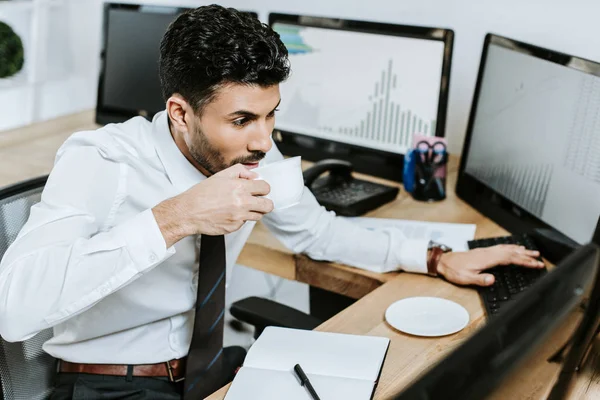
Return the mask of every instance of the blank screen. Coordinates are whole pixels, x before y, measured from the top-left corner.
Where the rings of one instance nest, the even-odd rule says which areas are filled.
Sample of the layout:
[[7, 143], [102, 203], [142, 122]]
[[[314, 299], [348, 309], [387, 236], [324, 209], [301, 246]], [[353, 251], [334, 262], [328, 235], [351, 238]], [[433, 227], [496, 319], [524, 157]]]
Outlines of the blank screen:
[[168, 13], [148, 12], [125, 9], [110, 9], [108, 15], [108, 32], [106, 46], [105, 72], [103, 92], [104, 107], [147, 112], [151, 114], [161, 111], [166, 107], [162, 97], [158, 69], [160, 42], [170, 23], [177, 16], [175, 12]]

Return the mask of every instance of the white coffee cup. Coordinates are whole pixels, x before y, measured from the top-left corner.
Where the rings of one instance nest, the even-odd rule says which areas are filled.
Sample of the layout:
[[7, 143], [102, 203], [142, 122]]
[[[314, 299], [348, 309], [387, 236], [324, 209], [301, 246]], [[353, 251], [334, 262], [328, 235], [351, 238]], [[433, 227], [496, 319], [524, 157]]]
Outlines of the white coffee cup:
[[303, 194], [304, 186], [301, 164], [301, 156], [290, 158], [269, 164], [253, 169], [259, 176], [257, 179], [265, 180], [270, 185], [271, 191], [266, 197], [272, 200], [274, 204], [274, 210], [281, 210], [290, 207], [299, 203]]

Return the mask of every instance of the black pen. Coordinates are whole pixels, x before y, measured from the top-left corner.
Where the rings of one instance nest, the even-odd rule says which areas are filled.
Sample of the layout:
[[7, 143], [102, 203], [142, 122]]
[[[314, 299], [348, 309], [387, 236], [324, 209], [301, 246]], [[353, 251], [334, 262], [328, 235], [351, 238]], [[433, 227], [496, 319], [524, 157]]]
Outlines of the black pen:
[[294, 370], [296, 374], [300, 381], [301, 386], [305, 386], [310, 394], [313, 400], [320, 400], [319, 396], [318, 396], [306, 375], [299, 364], [294, 365]]

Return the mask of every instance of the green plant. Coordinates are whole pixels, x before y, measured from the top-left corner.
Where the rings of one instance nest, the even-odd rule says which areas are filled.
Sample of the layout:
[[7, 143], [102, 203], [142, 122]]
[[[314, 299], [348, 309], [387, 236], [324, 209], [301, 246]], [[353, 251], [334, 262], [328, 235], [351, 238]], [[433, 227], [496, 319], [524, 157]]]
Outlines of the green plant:
[[24, 62], [24, 50], [22, 41], [18, 34], [15, 33], [10, 26], [5, 23], [0, 21], [0, 78], [4, 78], [12, 76], [19, 72], [23, 68]]

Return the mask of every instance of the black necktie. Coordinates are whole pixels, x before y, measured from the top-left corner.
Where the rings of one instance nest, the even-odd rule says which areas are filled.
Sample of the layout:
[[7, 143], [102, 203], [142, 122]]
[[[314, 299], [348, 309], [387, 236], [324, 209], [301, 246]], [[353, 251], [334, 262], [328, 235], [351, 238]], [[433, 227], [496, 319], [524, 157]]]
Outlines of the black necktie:
[[225, 302], [225, 280], [226, 262], [225, 243], [223, 235], [215, 236], [202, 235], [201, 240], [199, 260], [198, 285], [195, 318], [191, 343], [188, 355], [184, 385], [184, 400], [202, 400], [224, 385], [223, 356], [223, 337]]

